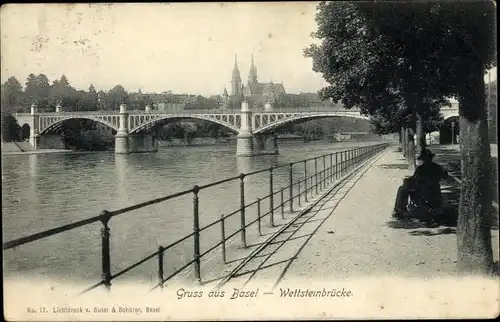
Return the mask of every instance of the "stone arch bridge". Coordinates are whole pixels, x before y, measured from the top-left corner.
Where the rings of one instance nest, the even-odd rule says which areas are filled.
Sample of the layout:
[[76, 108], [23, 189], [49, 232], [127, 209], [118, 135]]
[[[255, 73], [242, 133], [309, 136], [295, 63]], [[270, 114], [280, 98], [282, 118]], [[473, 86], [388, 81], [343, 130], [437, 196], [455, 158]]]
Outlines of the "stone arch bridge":
[[126, 105], [120, 105], [120, 111], [62, 112], [59, 106], [54, 113], [40, 113], [36, 105], [32, 105], [30, 113], [18, 113], [14, 115], [21, 127], [29, 126], [29, 140], [33, 149], [45, 148], [40, 139], [44, 136], [52, 136], [54, 140], [62, 141], [58, 132], [64, 121], [72, 119], [88, 119], [102, 124], [111, 131], [115, 132], [115, 153], [120, 154], [157, 151], [158, 145], [156, 129], [169, 120], [176, 119], [198, 119], [216, 123], [238, 134], [236, 155], [241, 156], [251, 156], [261, 154], [278, 154], [277, 137], [273, 134], [278, 128], [290, 123], [319, 118], [336, 117], [348, 117], [368, 120], [368, 117], [360, 114], [359, 110], [353, 109], [342, 109], [334, 110], [326, 108], [320, 109], [296, 109], [274, 110], [267, 104], [265, 111], [259, 110], [250, 110], [248, 102], [243, 102], [240, 111], [228, 110], [201, 110], [185, 111], [173, 113], [157, 111], [128, 111]]

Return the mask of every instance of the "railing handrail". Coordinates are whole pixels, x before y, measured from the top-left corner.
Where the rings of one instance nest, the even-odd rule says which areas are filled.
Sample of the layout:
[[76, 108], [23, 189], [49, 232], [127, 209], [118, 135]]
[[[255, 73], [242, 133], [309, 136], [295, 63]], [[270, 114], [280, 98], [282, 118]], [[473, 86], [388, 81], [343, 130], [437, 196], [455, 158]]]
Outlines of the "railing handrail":
[[[302, 160], [271, 167], [236, 176], [201, 186], [196, 185], [191, 189], [182, 191], [110, 212], [103, 210], [100, 215], [51, 229], [4, 243], [2, 248], [5, 250], [98, 221], [102, 222], [103, 226], [101, 230], [102, 248], [102, 269], [101, 280], [84, 290], [80, 295], [102, 285], [109, 289], [112, 280], [124, 274], [157, 256], [159, 261], [158, 274], [158, 284], [152, 288], [162, 287], [165, 282], [193, 264], [195, 276], [201, 283], [200, 259], [221, 245], [223, 258], [226, 264], [225, 246], [228, 240], [240, 233], [243, 245], [247, 247], [246, 229], [258, 221], [260, 234], [262, 217], [269, 216], [271, 224], [274, 228], [274, 212], [281, 208], [281, 215], [284, 220], [284, 205], [289, 203], [290, 211], [293, 211], [294, 198], [298, 197], [298, 205], [301, 206], [301, 198], [304, 194], [306, 203], [308, 194], [315, 188], [317, 195], [319, 186], [320, 190], [326, 188], [327, 180], [331, 183], [351, 172], [376, 153], [386, 148], [389, 143], [382, 143], [342, 150]], [[108, 222], [112, 217], [154, 204], [185, 195], [190, 193], [194, 195], [194, 227], [193, 232], [173, 242], [167, 246], [159, 246], [158, 250], [113, 274], [111, 272], [109, 229]], [[240, 180], [240, 207], [231, 213], [200, 228], [199, 221], [199, 192], [203, 189], [238, 179]], [[194, 239], [194, 256], [190, 261], [177, 269], [166, 278], [163, 275], [163, 257], [165, 251], [193, 236]], [[245, 202], [245, 177], [266, 171], [270, 172], [269, 193], [265, 196], [249, 203]], [[201, 253], [200, 248], [200, 233], [217, 224], [221, 224], [222, 240]], [[289, 185], [275, 191], [273, 187], [273, 170], [288, 165]], [[239, 213], [241, 217], [241, 224], [239, 229], [225, 237], [224, 221], [228, 218]], [[293, 181], [293, 165], [304, 163], [304, 178]], [[245, 215], [246, 209], [257, 204], [258, 214], [257, 219], [247, 222]], [[315, 160], [314, 173], [307, 175], [306, 166], [309, 160]], [[261, 201], [269, 198], [269, 210], [261, 215]], [[276, 207], [273, 199], [279, 193], [281, 200]], [[323, 159], [323, 169], [318, 171], [318, 159]], [[288, 199], [284, 200], [283, 193], [286, 189], [290, 191]], [[293, 193], [294, 185], [298, 185], [298, 194]], [[327, 169], [326, 156], [330, 156], [330, 164]], [[301, 192], [301, 183], [304, 183], [304, 190]], [[333, 156], [335, 156], [335, 166], [333, 162]], [[312, 185], [307, 185], [310, 180]]]

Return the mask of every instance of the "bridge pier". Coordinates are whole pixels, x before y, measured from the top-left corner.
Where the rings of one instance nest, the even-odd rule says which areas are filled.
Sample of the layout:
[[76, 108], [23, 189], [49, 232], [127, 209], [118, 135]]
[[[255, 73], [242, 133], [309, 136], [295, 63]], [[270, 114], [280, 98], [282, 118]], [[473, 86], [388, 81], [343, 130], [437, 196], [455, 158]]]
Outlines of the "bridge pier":
[[254, 143], [252, 131], [252, 112], [250, 111], [248, 102], [244, 101], [241, 107], [241, 124], [239, 133], [237, 137], [237, 148], [236, 155], [242, 157], [247, 157], [255, 155], [254, 148]]
[[40, 148], [40, 135], [38, 134], [31, 134], [30, 132], [30, 135], [29, 142], [33, 149], [34, 150], [36, 150]]
[[128, 122], [128, 113], [125, 104], [121, 104], [120, 107], [119, 128], [115, 137], [115, 154], [126, 154], [130, 153], [129, 149], [129, 145]]
[[40, 143], [39, 124], [40, 118], [38, 112], [38, 108], [34, 102], [31, 106], [31, 111], [30, 116], [31, 120], [30, 129], [30, 136], [29, 141], [34, 151], [40, 148]]
[[237, 148], [236, 155], [242, 157], [246, 157], [270, 154], [278, 154], [279, 152], [277, 138], [275, 134], [260, 134], [256, 135], [252, 133], [252, 112], [250, 111], [248, 102], [244, 101], [241, 108], [241, 120], [240, 131], [237, 137]]

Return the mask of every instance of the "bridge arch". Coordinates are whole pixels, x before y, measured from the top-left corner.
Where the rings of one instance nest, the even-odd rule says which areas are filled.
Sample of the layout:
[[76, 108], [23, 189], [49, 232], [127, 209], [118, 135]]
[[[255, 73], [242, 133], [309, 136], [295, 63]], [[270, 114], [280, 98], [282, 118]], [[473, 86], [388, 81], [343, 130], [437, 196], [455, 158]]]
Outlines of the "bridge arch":
[[180, 116], [171, 115], [163, 117], [157, 118], [150, 120], [130, 129], [129, 133], [133, 134], [142, 132], [154, 127], [160, 123], [175, 120], [201, 120], [209, 122], [218, 124], [236, 133], [239, 133], [239, 128], [236, 124], [234, 125], [227, 122], [216, 119], [211, 117], [200, 115], [184, 115]]
[[329, 118], [340, 117], [346, 117], [351, 118], [362, 119], [368, 121], [369, 117], [361, 115], [338, 113], [333, 113], [306, 115], [298, 115], [290, 117], [277, 120], [271, 123], [265, 125], [253, 130], [253, 134], [264, 134], [272, 131], [278, 128], [286, 125], [292, 123], [300, 121], [301, 122], [317, 119]]
[[30, 138], [31, 125], [27, 123], [25, 123], [21, 125], [21, 133], [20, 139], [23, 140]]
[[443, 123], [439, 129], [439, 144], [458, 144], [460, 137], [460, 131], [459, 116], [457, 115], [455, 116], [453, 115], [446, 118]]
[[95, 118], [82, 116], [77, 116], [79, 117], [73, 117], [59, 118], [45, 126], [44, 128], [39, 131], [40, 136], [41, 135], [50, 133], [65, 122], [71, 120], [89, 120], [94, 122], [100, 124], [104, 125], [112, 130], [116, 131], [118, 130], [116, 126], [110, 122], [107, 122], [99, 118]]

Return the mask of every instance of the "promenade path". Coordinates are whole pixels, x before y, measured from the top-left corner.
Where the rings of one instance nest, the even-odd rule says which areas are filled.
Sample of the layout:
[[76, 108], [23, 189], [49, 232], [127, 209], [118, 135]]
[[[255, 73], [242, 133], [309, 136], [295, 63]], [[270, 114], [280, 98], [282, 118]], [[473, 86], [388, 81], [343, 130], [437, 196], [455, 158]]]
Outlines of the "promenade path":
[[[332, 212], [325, 210], [323, 216], [329, 216], [304, 248], [298, 257], [290, 267], [283, 281], [294, 276], [306, 276], [310, 278], [345, 278], [375, 276], [421, 277], [449, 276], [456, 274], [456, 228], [443, 226], [430, 228], [415, 223], [401, 224], [392, 220], [391, 215], [394, 205], [395, 196], [404, 176], [413, 174], [407, 168], [406, 162], [395, 148], [389, 148], [362, 176]], [[498, 260], [498, 230], [492, 230], [492, 237], [495, 260]], [[448, 202], [453, 202], [446, 193], [457, 189], [452, 182], [442, 185], [443, 193]], [[435, 157], [439, 163], [439, 154]]]
[[[473, 317], [498, 315], [500, 296], [498, 279], [476, 280], [461, 279], [456, 271], [457, 251], [456, 226], [427, 227], [417, 222], [404, 223], [393, 220], [391, 216], [397, 190], [404, 176], [411, 175], [406, 162], [393, 145], [347, 180], [336, 189], [290, 230], [276, 241], [280, 248], [264, 250], [262, 256], [273, 255], [264, 263], [250, 263], [226, 286], [248, 289], [259, 287], [270, 296], [267, 304], [260, 303], [254, 308], [267, 318], [304, 317], [326, 318], [331, 317], [351, 318], [360, 317]], [[315, 291], [324, 289], [328, 291], [333, 289], [353, 291], [353, 299], [292, 297], [284, 294], [284, 290]], [[459, 183], [453, 179], [441, 185], [446, 202], [453, 204], [456, 200]], [[495, 262], [499, 257], [498, 228], [491, 230]], [[436, 150], [438, 163], [444, 156]], [[287, 298], [293, 298], [296, 302], [287, 302]]]

